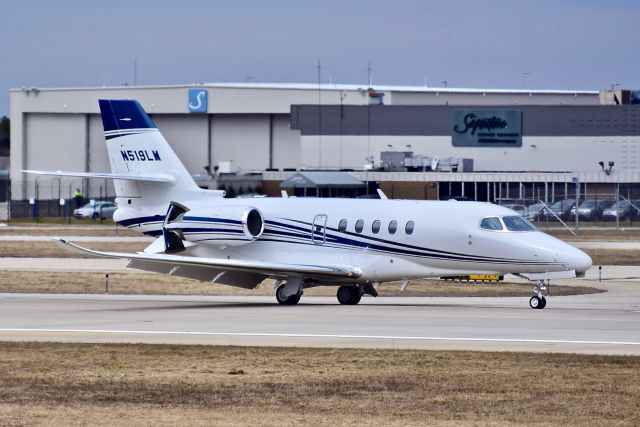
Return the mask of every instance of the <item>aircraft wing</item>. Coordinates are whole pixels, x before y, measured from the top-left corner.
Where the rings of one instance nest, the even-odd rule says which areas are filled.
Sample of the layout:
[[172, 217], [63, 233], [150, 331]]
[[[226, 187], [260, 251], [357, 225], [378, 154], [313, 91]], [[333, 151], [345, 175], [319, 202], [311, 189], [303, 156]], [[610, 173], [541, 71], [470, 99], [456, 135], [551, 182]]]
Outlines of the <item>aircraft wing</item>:
[[88, 249], [62, 239], [56, 239], [57, 243], [68, 249], [81, 253], [105, 257], [130, 259], [129, 267], [166, 274], [188, 277], [200, 280], [221, 283], [229, 285], [250, 288], [257, 286], [261, 281], [269, 277], [285, 278], [290, 277], [310, 277], [322, 279], [335, 279], [339, 278], [352, 279], [359, 277], [362, 273], [360, 269], [354, 266], [340, 265], [288, 264], [249, 260], [198, 257], [152, 253], [135, 253], [107, 252]]
[[153, 182], [172, 184], [175, 184], [176, 178], [168, 174], [161, 174], [157, 173], [145, 175], [128, 175], [124, 174], [102, 173], [77, 172], [61, 171], [24, 170], [21, 171], [23, 172], [31, 174], [55, 176], [66, 176], [86, 178], [93, 178], [112, 179], [132, 181]]

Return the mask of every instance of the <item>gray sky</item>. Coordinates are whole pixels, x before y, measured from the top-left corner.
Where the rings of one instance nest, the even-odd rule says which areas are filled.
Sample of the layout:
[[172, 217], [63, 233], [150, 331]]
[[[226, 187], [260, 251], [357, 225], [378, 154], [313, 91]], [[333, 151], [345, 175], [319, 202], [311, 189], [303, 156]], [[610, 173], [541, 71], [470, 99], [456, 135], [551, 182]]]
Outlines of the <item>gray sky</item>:
[[422, 0], [308, 0], [150, 1], [120, 0], [101, 1], [75, 0], [65, 1], [3, 0], [0, 18], [0, 115], [9, 114], [8, 89], [24, 87], [111, 86], [133, 81], [133, 58], [138, 61], [138, 84], [182, 84], [196, 82], [244, 82], [251, 76], [255, 82], [317, 82], [317, 60], [321, 58], [323, 82], [332, 74], [338, 83], [367, 83], [367, 61], [372, 61], [374, 84], [424, 85], [425, 76], [429, 86], [441, 86], [444, 79], [450, 87], [522, 88], [523, 73], [528, 71], [527, 88], [553, 89], [602, 89], [615, 82], [626, 88], [640, 88], [640, 1], [634, 0]]

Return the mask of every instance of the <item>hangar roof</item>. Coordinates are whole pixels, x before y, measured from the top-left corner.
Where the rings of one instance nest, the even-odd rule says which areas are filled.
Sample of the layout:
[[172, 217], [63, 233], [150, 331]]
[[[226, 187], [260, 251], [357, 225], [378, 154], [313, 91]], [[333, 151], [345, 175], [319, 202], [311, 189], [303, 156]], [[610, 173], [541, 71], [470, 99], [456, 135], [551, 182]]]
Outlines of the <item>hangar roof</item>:
[[326, 187], [337, 188], [357, 188], [366, 187], [365, 183], [347, 172], [338, 172], [332, 171], [328, 172], [322, 171], [306, 171], [296, 173], [281, 183], [281, 188], [322, 188]]
[[[174, 88], [189, 88], [196, 87], [242, 89], [272, 89], [295, 90], [316, 90], [320, 89], [324, 91], [333, 90], [339, 91], [344, 90], [352, 91], [367, 90], [367, 84], [330, 84], [304, 83], [201, 83], [174, 85], [150, 85], [95, 87], [36, 88], [35, 89], [40, 91], [98, 90], [119, 89], [151, 89]], [[427, 93], [464, 93], [487, 94], [568, 94], [597, 95], [599, 91], [587, 90], [565, 90], [543, 89], [513, 89], [479, 88], [434, 87], [422, 86], [381, 85], [376, 84], [371, 87], [377, 91]], [[14, 88], [9, 91], [16, 92], [30, 90], [35, 88]]]

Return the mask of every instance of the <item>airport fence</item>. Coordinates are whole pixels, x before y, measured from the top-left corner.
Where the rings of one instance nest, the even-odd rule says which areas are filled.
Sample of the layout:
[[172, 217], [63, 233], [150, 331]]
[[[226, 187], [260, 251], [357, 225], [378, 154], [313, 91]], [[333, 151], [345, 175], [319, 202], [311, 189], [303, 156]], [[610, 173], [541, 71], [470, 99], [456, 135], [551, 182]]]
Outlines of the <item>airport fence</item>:
[[[0, 181], [0, 221], [9, 221], [13, 218], [31, 218], [36, 221], [43, 217], [66, 219], [71, 217], [74, 209], [92, 201], [114, 200], [115, 196], [115, 190], [112, 183], [108, 180], [91, 180], [67, 177], [43, 177], [37, 176], [33, 179], [25, 180], [6, 180]], [[76, 192], [80, 192], [81, 198], [73, 197]]]
[[[622, 229], [630, 227], [640, 227], [640, 184], [626, 184], [544, 183], [503, 183], [459, 183], [439, 183], [438, 197], [441, 201], [453, 198], [494, 203], [508, 207], [535, 223], [541, 229], [565, 228], [577, 234], [581, 228], [595, 227], [609, 229]], [[43, 217], [68, 219], [79, 202], [73, 196], [77, 189], [82, 194], [81, 205], [92, 200], [112, 200], [116, 197], [113, 183], [109, 180], [93, 180], [69, 177], [35, 176], [26, 180], [0, 180], [0, 221], [6, 221], [12, 218], [31, 218], [37, 221]]]
[[598, 191], [580, 193], [572, 192], [548, 199], [532, 197], [514, 198], [509, 199], [505, 198], [496, 200], [494, 203], [510, 208], [537, 225], [541, 229], [553, 229], [564, 228], [575, 234], [579, 233], [581, 228], [620, 229], [632, 227], [640, 227], [640, 194], [629, 191], [602, 192]]

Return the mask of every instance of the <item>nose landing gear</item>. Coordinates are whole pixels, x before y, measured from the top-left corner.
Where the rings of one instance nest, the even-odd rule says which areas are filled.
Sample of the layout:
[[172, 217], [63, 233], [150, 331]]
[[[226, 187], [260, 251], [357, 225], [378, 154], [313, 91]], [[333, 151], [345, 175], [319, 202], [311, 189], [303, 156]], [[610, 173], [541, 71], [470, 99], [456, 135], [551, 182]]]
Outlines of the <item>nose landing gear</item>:
[[530, 298], [529, 304], [532, 309], [544, 309], [546, 306], [546, 299], [544, 294], [549, 295], [550, 293], [550, 285], [548, 281], [546, 285], [544, 280], [538, 280], [533, 290], [535, 295]]
[[543, 309], [546, 305], [546, 299], [544, 296], [540, 297], [536, 296], [530, 297], [529, 304], [532, 309]]

